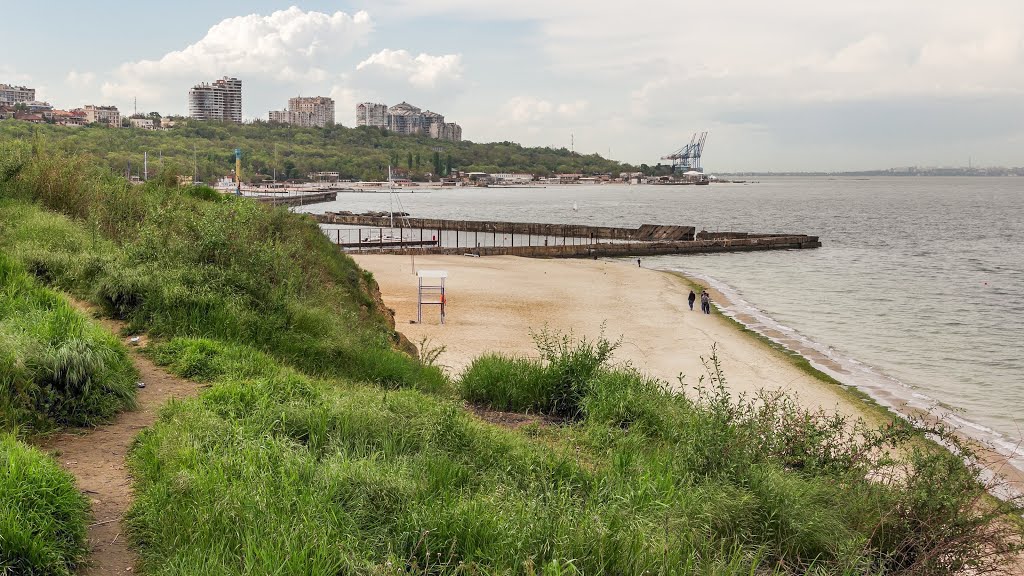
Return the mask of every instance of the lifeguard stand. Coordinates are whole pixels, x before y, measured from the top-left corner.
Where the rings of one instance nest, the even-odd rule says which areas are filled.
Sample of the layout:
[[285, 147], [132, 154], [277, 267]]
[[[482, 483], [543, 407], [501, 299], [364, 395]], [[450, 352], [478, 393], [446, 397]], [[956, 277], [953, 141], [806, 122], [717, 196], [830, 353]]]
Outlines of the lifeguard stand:
[[441, 324], [444, 324], [445, 320], [446, 299], [445, 292], [445, 280], [447, 276], [447, 271], [441, 270], [420, 270], [417, 272], [418, 280], [418, 296], [417, 323], [422, 323], [422, 310], [424, 305], [436, 305], [440, 306], [440, 314]]

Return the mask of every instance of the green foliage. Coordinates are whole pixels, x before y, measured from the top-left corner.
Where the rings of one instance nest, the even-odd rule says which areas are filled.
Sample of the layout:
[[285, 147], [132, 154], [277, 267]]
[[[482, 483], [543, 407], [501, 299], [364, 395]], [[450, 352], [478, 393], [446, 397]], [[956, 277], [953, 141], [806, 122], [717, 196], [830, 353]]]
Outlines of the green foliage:
[[337, 250], [322, 234], [314, 221], [281, 209], [269, 209], [254, 202], [213, 194], [207, 188], [169, 188], [154, 182], [130, 189], [117, 179], [67, 168], [84, 162], [55, 153], [43, 158], [30, 157], [12, 180], [0, 187], [0, 193], [40, 203], [75, 219], [70, 221], [0, 197], [0, 213], [5, 223], [0, 230], [0, 244], [41, 279], [98, 303], [111, 314], [157, 337], [190, 336], [251, 343], [310, 373], [356, 377], [390, 387], [416, 386], [439, 390], [448, 384], [442, 372], [394, 349], [398, 336], [387, 325], [369, 291], [371, 286], [351, 259]]
[[463, 397], [472, 402], [486, 405], [494, 409], [542, 413], [572, 419], [583, 418], [583, 402], [594, 378], [608, 369], [607, 363], [619, 343], [609, 341], [601, 335], [594, 343], [585, 338], [575, 343], [569, 335], [559, 335], [545, 328], [532, 334], [543, 362], [539, 363], [528, 359], [514, 358], [499, 354], [489, 354], [476, 359], [467, 370], [461, 381]]
[[72, 576], [88, 551], [86, 540], [86, 523], [89, 517], [87, 501], [77, 490], [72, 476], [60, 468], [58, 464], [40, 451], [22, 444], [11, 434], [0, 434], [0, 573], [39, 576]]
[[313, 171], [339, 171], [343, 178], [378, 180], [386, 178], [388, 165], [409, 167], [414, 179], [424, 179], [427, 174], [446, 175], [454, 169], [495, 172], [525, 172], [548, 175], [558, 172], [611, 173], [633, 170], [631, 166], [603, 158], [596, 154], [582, 155], [565, 149], [529, 148], [510, 142], [483, 143], [439, 141], [425, 137], [396, 135], [376, 128], [360, 127], [305, 128], [267, 123], [240, 125], [182, 120], [173, 129], [166, 131], [84, 129], [55, 126], [33, 126], [17, 121], [0, 122], [0, 139], [28, 139], [33, 128], [57, 151], [90, 155], [112, 172], [123, 175], [130, 163], [133, 175], [141, 172], [143, 152], [148, 151], [151, 174], [193, 174], [194, 168], [205, 181], [220, 177], [234, 168], [233, 148], [243, 148], [242, 173], [253, 181], [269, 178], [276, 171], [278, 177], [302, 177]]
[[[596, 343], [543, 332], [537, 339], [541, 361], [490, 354], [476, 360], [463, 375], [459, 385], [465, 399], [492, 409], [547, 412], [581, 420], [591, 451], [605, 455], [624, 478], [617, 479], [661, 507], [671, 507], [664, 499], [678, 490], [712, 490], [716, 510], [712, 527], [716, 537], [750, 539], [750, 531], [780, 546], [756, 549], [760, 556], [802, 572], [815, 566], [823, 573], [946, 574], [990, 570], [1022, 548], [1021, 532], [1002, 516], [1021, 511], [1021, 499], [997, 502], [986, 495], [994, 482], [986, 481], [974, 451], [949, 430], [919, 422], [896, 421], [876, 429], [839, 415], [805, 410], [785, 393], [761, 391], [752, 397], [731, 397], [714, 352], [707, 362], [707, 371], [689, 395], [669, 393], [665, 384], [649, 379], [629, 366], [610, 366], [608, 356], [615, 346], [600, 337]], [[558, 412], [566, 397], [575, 398], [576, 412]], [[931, 437], [953, 447], [954, 453], [922, 440]]]
[[41, 286], [5, 254], [0, 254], [0, 430], [9, 431], [20, 427], [26, 432], [41, 432], [60, 426], [84, 426], [99, 423], [134, 405], [136, 372], [122, 344], [112, 335], [90, 322], [55, 293]]

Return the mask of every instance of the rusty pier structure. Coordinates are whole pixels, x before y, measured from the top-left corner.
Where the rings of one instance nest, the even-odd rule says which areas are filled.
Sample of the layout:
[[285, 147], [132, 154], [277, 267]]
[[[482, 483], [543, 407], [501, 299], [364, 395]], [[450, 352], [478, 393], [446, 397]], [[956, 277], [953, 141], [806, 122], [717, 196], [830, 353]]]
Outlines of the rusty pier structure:
[[503, 255], [544, 258], [579, 258], [618, 257], [767, 250], [817, 249], [821, 244], [818, 237], [801, 234], [760, 234], [744, 232], [699, 232], [692, 226], [646, 224], [636, 228], [627, 228], [565, 224], [411, 218], [376, 214], [354, 214], [343, 212], [329, 212], [313, 215], [328, 237], [343, 250], [354, 252], [378, 252], [398, 254], [448, 254], [482, 256]]

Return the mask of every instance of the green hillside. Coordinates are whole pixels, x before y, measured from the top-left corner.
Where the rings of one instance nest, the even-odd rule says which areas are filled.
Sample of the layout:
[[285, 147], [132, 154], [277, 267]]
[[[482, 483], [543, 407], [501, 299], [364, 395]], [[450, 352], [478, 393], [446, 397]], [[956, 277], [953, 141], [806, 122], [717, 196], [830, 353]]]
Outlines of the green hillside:
[[124, 174], [129, 167], [133, 175], [142, 172], [144, 152], [149, 153], [149, 173], [151, 177], [165, 170], [190, 175], [197, 170], [201, 181], [210, 181], [228, 173], [235, 166], [234, 149], [242, 149], [243, 176], [250, 182], [273, 177], [304, 177], [313, 171], [338, 171], [344, 179], [386, 180], [388, 165], [408, 171], [413, 178], [424, 179], [430, 174], [445, 174], [449, 170], [496, 172], [524, 172], [542, 175], [558, 173], [617, 174], [632, 167], [595, 155], [575, 154], [566, 149], [529, 148], [510, 142], [478, 144], [468, 141], [448, 142], [422, 137], [394, 135], [382, 129], [363, 127], [298, 128], [278, 124], [260, 123], [242, 125], [180, 120], [173, 129], [156, 131], [99, 126], [67, 127], [10, 121], [0, 122], [0, 140], [47, 141], [50, 146], [67, 152], [90, 155], [116, 173]]
[[[479, 358], [454, 381], [429, 362], [430, 352], [408, 355], [377, 298], [375, 280], [329, 242], [308, 217], [203, 189], [128, 184], [92, 158], [63, 154], [67, 142], [39, 141], [0, 146], [0, 247], [37, 281], [89, 300], [152, 337], [145, 352], [170, 372], [207, 384], [197, 398], [168, 403], [154, 426], [140, 434], [130, 454], [134, 497], [127, 536], [140, 553], [143, 572], [153, 575], [364, 574], [629, 574], [942, 575], [994, 572], [1021, 550], [1020, 501], [995, 501], [974, 451], [946, 430], [899, 420], [878, 428], [802, 408], [783, 394], [731, 397], [713, 352], [708, 350], [707, 373], [688, 396], [671, 393], [667, 385], [614, 362], [615, 341], [580, 341], [543, 331], [537, 334], [538, 358], [512, 358], [498, 349]], [[515, 411], [526, 425], [512, 426], [493, 410]], [[940, 439], [959, 453], [939, 448], [926, 438]]]

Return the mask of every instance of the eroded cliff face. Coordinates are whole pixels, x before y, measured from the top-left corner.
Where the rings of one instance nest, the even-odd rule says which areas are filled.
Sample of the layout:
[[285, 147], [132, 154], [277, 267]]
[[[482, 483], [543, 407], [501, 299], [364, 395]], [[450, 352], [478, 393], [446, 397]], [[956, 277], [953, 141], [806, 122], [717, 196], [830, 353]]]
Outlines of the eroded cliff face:
[[376, 310], [385, 321], [390, 329], [393, 344], [395, 348], [415, 358], [419, 358], [419, 352], [417, 347], [402, 333], [396, 330], [395, 314], [395, 310], [387, 307], [385, 304], [377, 282], [371, 278], [364, 274], [363, 279], [363, 288], [372, 298], [375, 304]]

